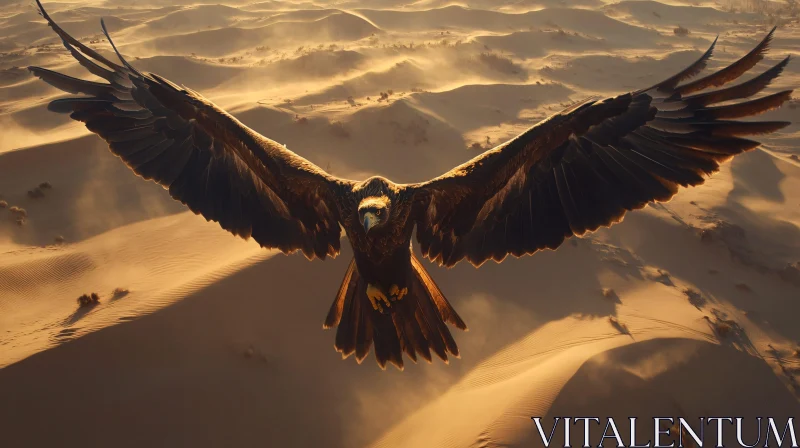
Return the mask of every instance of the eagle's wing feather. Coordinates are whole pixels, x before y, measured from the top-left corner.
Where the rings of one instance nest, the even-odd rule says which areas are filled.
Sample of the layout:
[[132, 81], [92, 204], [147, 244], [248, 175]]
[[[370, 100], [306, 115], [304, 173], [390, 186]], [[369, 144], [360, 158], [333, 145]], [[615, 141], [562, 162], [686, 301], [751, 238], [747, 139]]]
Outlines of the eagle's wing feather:
[[691, 66], [674, 76], [650, 88], [603, 100], [580, 103], [536, 125], [517, 137], [426, 183], [415, 185], [417, 236], [422, 252], [431, 260], [450, 266], [465, 258], [477, 266], [489, 259], [500, 261], [509, 254], [520, 256], [545, 248], [556, 248], [569, 236], [581, 234], [620, 221], [626, 211], [641, 208], [649, 202], [669, 200], [681, 186], [699, 185], [726, 160], [736, 154], [757, 147], [758, 143], [740, 136], [769, 133], [788, 125], [784, 122], [744, 122], [731, 119], [751, 116], [777, 107], [791, 97], [791, 90], [740, 103], [717, 105], [734, 100], [745, 99], [763, 90], [779, 75], [788, 62], [788, 58], [762, 74], [735, 86], [708, 92], [702, 90], [723, 85], [739, 77], [761, 61], [772, 37], [771, 31], [755, 49], [727, 68], [694, 82], [678, 85], [702, 71], [711, 55], [714, 45]]
[[[169, 190], [171, 196], [187, 205], [192, 211], [218, 223], [233, 234], [246, 238], [253, 237], [261, 246], [291, 253], [300, 250], [309, 258], [337, 255], [340, 247], [340, 222], [337, 194], [348, 186], [349, 182], [331, 176], [308, 161], [250, 129], [197, 93], [153, 74], [144, 74], [135, 69], [117, 52], [121, 65], [109, 60], [69, 35], [54, 22], [37, 0], [39, 11], [75, 59], [90, 72], [107, 82], [95, 82], [78, 79], [38, 67], [29, 67], [32, 73], [57, 88], [83, 97], [58, 99], [50, 102], [49, 110], [68, 114], [107, 141], [112, 152], [121, 158], [137, 175], [153, 180]], [[103, 29], [110, 43], [114, 45], [103, 24]]]

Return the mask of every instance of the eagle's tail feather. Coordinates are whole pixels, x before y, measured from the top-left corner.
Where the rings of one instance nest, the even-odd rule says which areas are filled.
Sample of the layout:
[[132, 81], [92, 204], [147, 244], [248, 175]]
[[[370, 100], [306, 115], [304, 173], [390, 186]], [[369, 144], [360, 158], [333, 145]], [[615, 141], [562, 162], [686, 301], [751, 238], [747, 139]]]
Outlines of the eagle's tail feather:
[[432, 352], [444, 361], [448, 362], [448, 354], [458, 357], [459, 353], [457, 345], [446, 324], [449, 323], [465, 331], [466, 326], [412, 252], [412, 266], [407, 283], [408, 292], [401, 300], [393, 302], [385, 314], [372, 309], [366, 292], [367, 284], [359, 274], [354, 259], [350, 264], [337, 296], [325, 321], [324, 328], [331, 328], [338, 325], [334, 346], [345, 358], [354, 353], [359, 363], [366, 357], [373, 343], [377, 363], [384, 369], [388, 361], [402, 370], [404, 353], [415, 363], [418, 355], [430, 362]]

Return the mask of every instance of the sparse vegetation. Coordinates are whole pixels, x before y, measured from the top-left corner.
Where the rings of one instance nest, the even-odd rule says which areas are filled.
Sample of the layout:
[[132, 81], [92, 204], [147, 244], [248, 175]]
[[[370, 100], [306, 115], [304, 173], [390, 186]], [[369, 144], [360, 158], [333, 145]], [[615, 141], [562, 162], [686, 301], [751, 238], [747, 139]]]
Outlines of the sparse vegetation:
[[77, 302], [80, 308], [84, 308], [93, 306], [98, 304], [100, 299], [99, 295], [96, 293], [92, 293], [90, 294], [84, 294], [77, 298]]
[[22, 217], [23, 218], [27, 217], [27, 211], [24, 209], [17, 206], [11, 206], [9, 210], [11, 213], [18, 217]]
[[717, 317], [713, 320], [707, 316], [702, 317], [708, 322], [712, 329], [719, 338], [722, 339], [726, 338], [732, 335], [739, 327], [735, 322]]
[[45, 197], [44, 190], [52, 189], [52, 185], [48, 182], [42, 182], [36, 187], [32, 189], [27, 192], [27, 196], [32, 199], [39, 199]]
[[128, 295], [130, 292], [127, 288], [123, 288], [117, 287], [112, 292], [112, 298], [117, 299]]
[[245, 57], [240, 55], [241, 56], [235, 56], [227, 58], [221, 57], [216, 60], [220, 63], [236, 63], [242, 61]]
[[626, 325], [622, 323], [616, 318], [612, 316], [609, 316], [608, 319], [609, 324], [621, 334], [623, 334], [631, 336], [631, 334], [629, 330]]
[[717, 322], [715, 325], [715, 330], [719, 336], [724, 338], [728, 336], [732, 332], [733, 328], [728, 323], [722, 322]]
[[685, 288], [683, 291], [684, 294], [688, 299], [691, 305], [692, 305], [698, 309], [701, 309], [706, 303], [706, 299], [697, 291], [691, 288]]
[[28, 197], [34, 199], [39, 199], [44, 197], [45, 195], [41, 188], [37, 187], [27, 192]]
[[677, 26], [673, 31], [676, 36], [684, 37], [689, 35], [690, 31], [686, 28], [682, 26]]
[[485, 66], [500, 73], [511, 74], [519, 74], [522, 72], [522, 68], [516, 64], [509, 58], [505, 56], [491, 52], [483, 52], [478, 56], [478, 60]]

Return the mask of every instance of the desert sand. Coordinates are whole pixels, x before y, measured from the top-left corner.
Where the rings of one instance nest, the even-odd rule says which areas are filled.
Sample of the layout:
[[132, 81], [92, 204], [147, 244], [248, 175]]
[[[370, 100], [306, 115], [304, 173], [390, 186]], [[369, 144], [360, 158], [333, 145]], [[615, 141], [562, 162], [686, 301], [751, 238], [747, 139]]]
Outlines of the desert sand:
[[[108, 151], [104, 142], [65, 116], [48, 112], [45, 105], [60, 94], [23, 68], [34, 64], [88, 78], [27, 1], [0, 0], [0, 202], [0, 292], [0, 447], [44, 446], [519, 447], [541, 444], [530, 416], [793, 416], [800, 416], [800, 324], [800, 111], [798, 99], [765, 116], [795, 124], [765, 139], [763, 147], [736, 158], [700, 187], [681, 191], [672, 201], [629, 213], [621, 224], [566, 242], [561, 248], [476, 269], [463, 263], [448, 271], [429, 264], [427, 268], [471, 330], [456, 333], [461, 359], [380, 370], [370, 355], [361, 366], [333, 351], [333, 332], [320, 329], [351, 256], [348, 248], [335, 260], [309, 263], [302, 255], [285, 256], [234, 237], [173, 201], [161, 187], [136, 177]], [[359, 178], [380, 174], [401, 183], [426, 180], [515, 135], [564, 106], [591, 95], [611, 95], [651, 85], [696, 59], [719, 34], [719, 43], [709, 69], [721, 68], [751, 49], [773, 25], [779, 25], [770, 55], [755, 68], [758, 73], [800, 48], [798, 13], [781, 1], [669, 1], [447, 0], [239, 1], [93, 0], [44, 4], [64, 29], [110, 58], [110, 47], [100, 30], [102, 16], [122, 53], [136, 66], [197, 90], [250, 126], [340, 177]], [[767, 93], [800, 86], [800, 63], [794, 61]], [[77, 296], [97, 292], [100, 303], [79, 309]]]

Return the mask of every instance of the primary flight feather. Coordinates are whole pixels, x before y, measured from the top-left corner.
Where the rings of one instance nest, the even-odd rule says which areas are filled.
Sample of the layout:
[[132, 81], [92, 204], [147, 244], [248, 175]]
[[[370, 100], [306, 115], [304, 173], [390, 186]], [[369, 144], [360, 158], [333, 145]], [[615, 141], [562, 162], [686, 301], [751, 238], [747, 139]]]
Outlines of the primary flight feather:
[[566, 238], [619, 222], [625, 213], [653, 201], [668, 201], [681, 187], [699, 185], [726, 160], [760, 144], [743, 136], [774, 132], [790, 123], [771, 121], [737, 121], [778, 107], [792, 96], [789, 90], [750, 100], [778, 76], [789, 61], [788, 57], [767, 71], [735, 86], [716, 89], [742, 76], [763, 59], [775, 29], [749, 53], [725, 69], [688, 83], [705, 68], [716, 42], [691, 67], [652, 87], [599, 101], [587, 100], [548, 118], [513, 139], [425, 183], [399, 185], [379, 176], [360, 181], [338, 179], [276, 142], [258, 134], [196, 92], [153, 74], [139, 72], [119, 54], [103, 23], [102, 27], [120, 62], [111, 61], [69, 35], [54, 22], [37, 0], [38, 10], [79, 64], [106, 82], [85, 81], [39, 67], [28, 67], [35, 76], [64, 91], [84, 96], [52, 100], [49, 110], [66, 113], [108, 142], [110, 150], [140, 176], [155, 181], [194, 212], [216, 222], [235, 235], [256, 240], [263, 247], [322, 259], [339, 253], [342, 227], [355, 253], [323, 326], [337, 328], [335, 346], [345, 357], [354, 353], [360, 363], [373, 347], [378, 364], [403, 367], [403, 353], [416, 362], [418, 355], [430, 361], [434, 354], [443, 360], [460, 352], [446, 324], [465, 330], [466, 326], [410, 249], [414, 227], [424, 257], [449, 267], [465, 259], [474, 265], [558, 247]]

